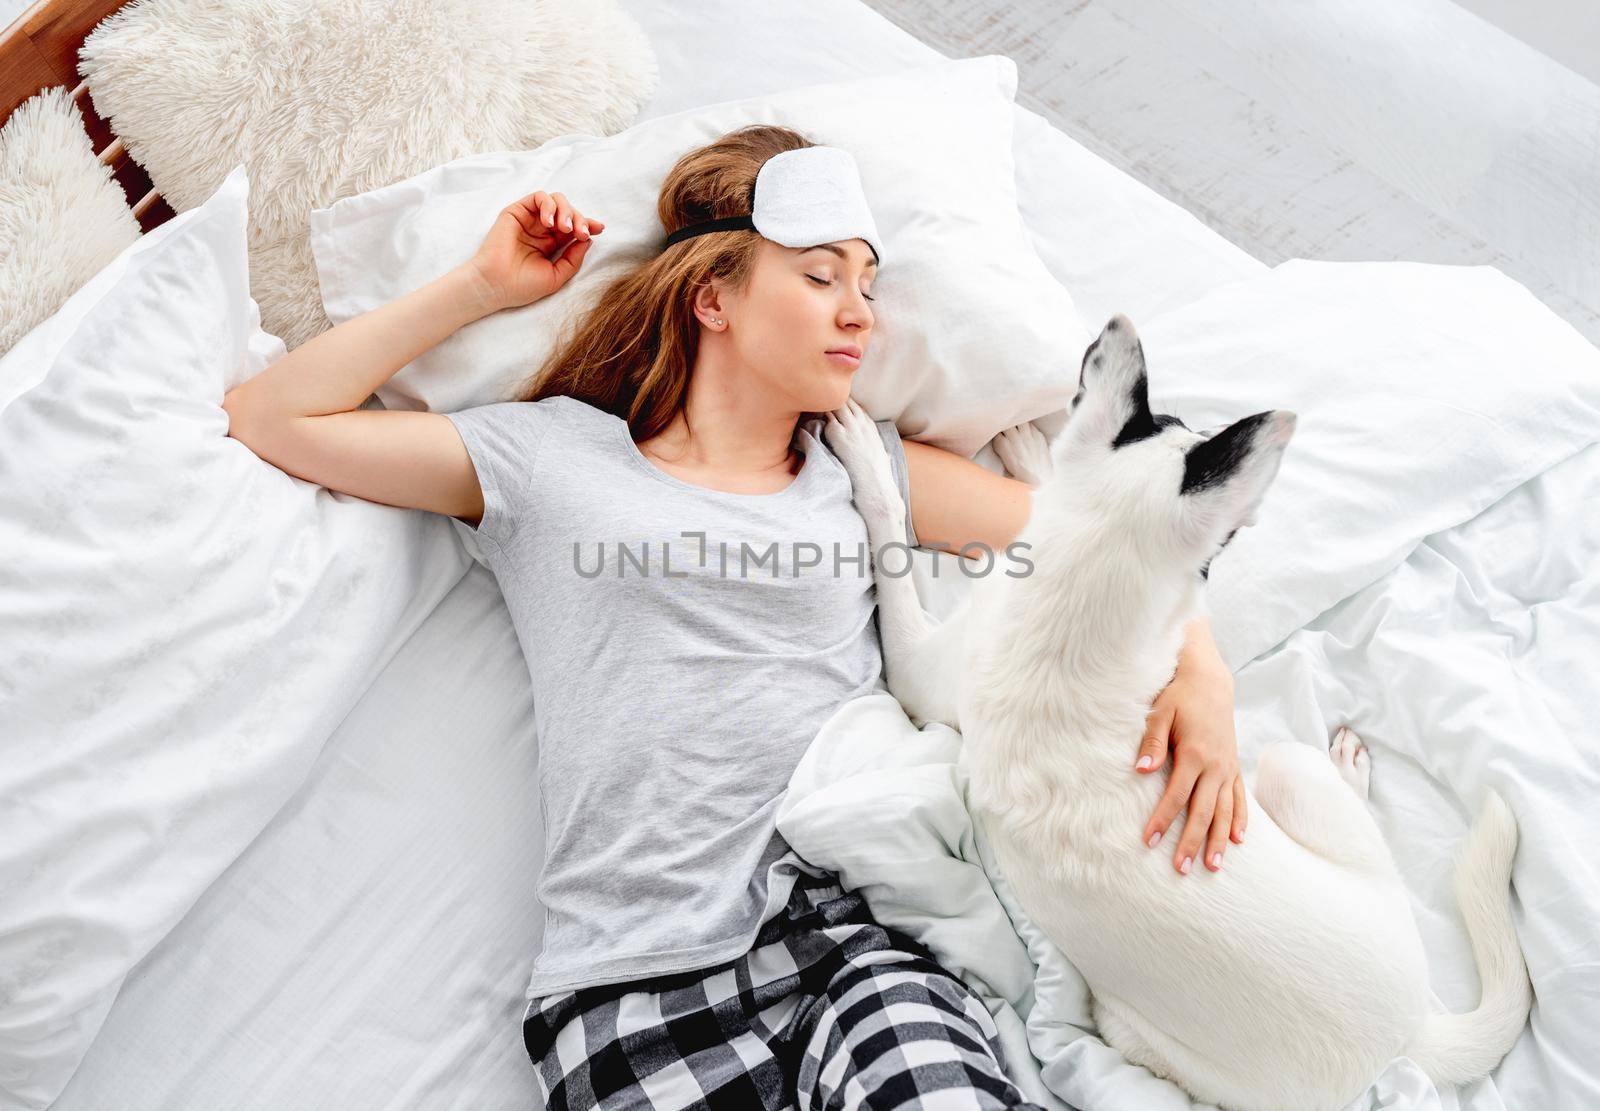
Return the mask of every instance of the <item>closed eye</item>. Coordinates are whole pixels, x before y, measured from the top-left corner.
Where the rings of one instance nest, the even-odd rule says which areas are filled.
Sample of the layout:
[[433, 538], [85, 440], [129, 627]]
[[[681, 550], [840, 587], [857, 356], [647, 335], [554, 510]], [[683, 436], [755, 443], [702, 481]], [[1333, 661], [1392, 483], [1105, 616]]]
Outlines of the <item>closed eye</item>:
[[[821, 285], [828, 286], [834, 283], [830, 280], [826, 280], [813, 275], [808, 274], [807, 277]], [[873, 297], [863, 292], [863, 297], [870, 301], [876, 301]]]

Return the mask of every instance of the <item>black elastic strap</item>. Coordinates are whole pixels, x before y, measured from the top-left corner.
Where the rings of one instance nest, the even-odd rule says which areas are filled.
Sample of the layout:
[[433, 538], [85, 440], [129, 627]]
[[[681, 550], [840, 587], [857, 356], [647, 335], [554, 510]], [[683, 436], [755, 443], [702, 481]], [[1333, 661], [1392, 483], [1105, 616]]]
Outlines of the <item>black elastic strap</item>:
[[681, 240], [712, 232], [742, 229], [754, 229], [753, 219], [750, 214], [715, 219], [683, 227], [672, 233], [666, 239], [665, 246], [669, 246]]

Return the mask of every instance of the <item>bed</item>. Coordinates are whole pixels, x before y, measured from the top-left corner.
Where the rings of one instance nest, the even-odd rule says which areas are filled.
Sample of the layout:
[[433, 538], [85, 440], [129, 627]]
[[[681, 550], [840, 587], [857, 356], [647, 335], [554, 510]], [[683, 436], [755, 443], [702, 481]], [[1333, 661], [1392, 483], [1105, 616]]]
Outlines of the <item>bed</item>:
[[[396, 651], [327, 741], [304, 786], [127, 979], [88, 1054], [54, 1107], [68, 1111], [312, 1107], [369, 1108], [528, 1107], [537, 1089], [520, 1039], [525, 983], [540, 940], [534, 885], [543, 849], [536, 799], [532, 693], [507, 611], [489, 572], [476, 562]], [[1529, 1029], [1493, 1078], [1461, 1093], [1376, 1086], [1362, 1107], [1600, 1107], [1600, 1084], [1587, 1045], [1600, 1014], [1600, 868], [1592, 859], [1596, 820], [1581, 801], [1600, 787], [1600, 697], [1590, 669], [1600, 630], [1600, 531], [1572, 509], [1600, 497], [1600, 450], [1584, 450], [1533, 477], [1473, 519], [1451, 525], [1264, 652], [1239, 662], [1240, 746], [1245, 763], [1286, 724], [1313, 737], [1332, 715], [1361, 713], [1380, 768], [1373, 804], [1412, 888], [1442, 1003], [1461, 1010], [1476, 1000], [1471, 958], [1448, 888], [1448, 859], [1468, 812], [1449, 788], [1448, 753], [1489, 745], [1488, 759], [1517, 761], [1525, 805], [1544, 815], [1528, 835], [1519, 916], [1538, 999]], [[1033, 243], [1052, 274], [1069, 289], [1091, 335], [1115, 311], [1142, 322], [1267, 271], [1266, 267], [1020, 106], [1016, 144], [1020, 206]], [[845, 0], [799, 5], [623, 0], [648, 33], [661, 64], [661, 86], [641, 117], [932, 60], [938, 54], [867, 8]], [[1126, 1074], [1082, 1038], [1053, 1058], [1043, 1075], [1082, 1107], [1188, 1106], [1169, 1085]], [[94, 21], [80, 4], [34, 8], [37, 43], [85, 33]], [[954, 601], [930, 580], [931, 553], [920, 553], [919, 582], [935, 612]], [[147, 229], [163, 217], [153, 196], [141, 213]], [[46, 7], [70, 11], [64, 21], [38, 17]]]

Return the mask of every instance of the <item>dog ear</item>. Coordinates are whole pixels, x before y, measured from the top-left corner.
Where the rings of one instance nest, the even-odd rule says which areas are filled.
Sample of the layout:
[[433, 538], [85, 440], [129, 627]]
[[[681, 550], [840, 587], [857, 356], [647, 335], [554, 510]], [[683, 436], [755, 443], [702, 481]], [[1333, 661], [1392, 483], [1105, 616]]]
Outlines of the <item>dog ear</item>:
[[1191, 539], [1211, 551], [1239, 528], [1254, 524], [1260, 503], [1276, 475], [1285, 448], [1294, 431], [1297, 419], [1294, 413], [1282, 410], [1261, 412], [1235, 422], [1214, 435], [1193, 445], [1186, 454], [1180, 494], [1192, 532]]
[[1147, 372], [1143, 348], [1127, 316], [1119, 314], [1112, 317], [1085, 352], [1080, 369], [1079, 388], [1072, 404], [1070, 423], [1074, 426], [1074, 436], [1082, 440], [1114, 449], [1155, 435], [1159, 427], [1149, 408]]

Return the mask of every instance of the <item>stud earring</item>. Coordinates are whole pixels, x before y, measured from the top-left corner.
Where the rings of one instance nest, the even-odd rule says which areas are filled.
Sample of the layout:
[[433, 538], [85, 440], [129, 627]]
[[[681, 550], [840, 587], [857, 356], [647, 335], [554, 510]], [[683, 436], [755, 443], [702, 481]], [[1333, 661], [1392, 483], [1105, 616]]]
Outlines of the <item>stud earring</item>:
[[719, 326], [724, 322], [719, 318], [713, 318], [712, 323]]

